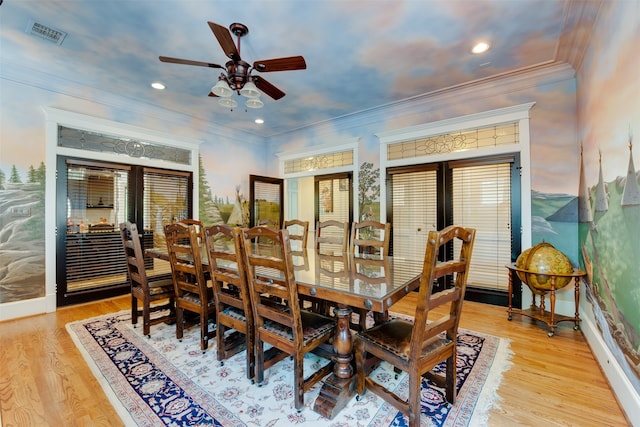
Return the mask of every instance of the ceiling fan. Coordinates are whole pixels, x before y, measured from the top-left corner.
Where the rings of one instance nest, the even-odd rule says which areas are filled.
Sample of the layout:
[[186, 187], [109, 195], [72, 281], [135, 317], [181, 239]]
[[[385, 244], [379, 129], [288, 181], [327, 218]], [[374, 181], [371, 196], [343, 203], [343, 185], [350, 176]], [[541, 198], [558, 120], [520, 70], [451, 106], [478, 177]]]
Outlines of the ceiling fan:
[[[158, 58], [163, 62], [217, 68], [226, 70], [220, 74], [218, 81], [212, 88], [208, 96], [220, 97], [219, 103], [230, 108], [238, 104], [232, 97], [233, 91], [248, 98], [246, 104], [249, 108], [260, 108], [264, 104], [259, 100], [260, 90], [276, 101], [285, 96], [284, 92], [260, 76], [252, 75], [252, 71], [269, 72], [307, 69], [305, 59], [301, 56], [294, 56], [254, 61], [253, 66], [241, 59], [240, 52], [241, 38], [249, 33], [248, 27], [239, 23], [232, 23], [228, 28], [209, 21], [208, 24], [229, 60], [224, 66], [217, 64], [162, 56]], [[233, 40], [232, 33], [237, 37], [237, 47]]]

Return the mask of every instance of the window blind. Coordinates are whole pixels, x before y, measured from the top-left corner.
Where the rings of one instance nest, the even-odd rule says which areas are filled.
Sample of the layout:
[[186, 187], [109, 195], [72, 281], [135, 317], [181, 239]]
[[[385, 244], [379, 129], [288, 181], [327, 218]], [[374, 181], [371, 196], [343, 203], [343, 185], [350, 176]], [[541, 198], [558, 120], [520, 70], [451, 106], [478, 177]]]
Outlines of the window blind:
[[390, 190], [392, 213], [391, 217], [392, 231], [391, 253], [396, 257], [401, 257], [411, 259], [423, 259], [426, 248], [426, 241], [429, 231], [437, 229], [437, 168], [430, 167], [425, 170], [415, 171], [398, 170], [391, 174], [387, 186]]
[[[172, 222], [192, 217], [191, 207], [192, 189], [191, 172], [171, 171], [146, 168], [143, 171], [143, 210], [144, 214], [143, 225], [143, 249], [147, 249], [152, 242], [152, 247], [166, 247], [166, 241], [164, 231], [164, 226]], [[146, 272], [148, 276], [160, 274], [166, 274], [171, 272], [169, 263], [155, 258], [152, 262], [152, 268]]]
[[107, 164], [91, 166], [88, 162], [68, 162], [67, 164], [67, 191], [65, 251], [66, 259], [65, 278], [67, 292], [78, 292], [90, 289], [97, 289], [111, 286], [115, 283], [123, 283], [126, 279], [126, 266], [120, 237], [118, 232], [118, 223], [124, 220], [126, 208], [123, 202], [127, 193], [128, 168], [118, 169]]
[[266, 221], [269, 226], [271, 222], [277, 226], [276, 228], [282, 227], [282, 219], [281, 215], [282, 207], [282, 202], [281, 198], [282, 190], [282, 183], [274, 183], [257, 180], [253, 183], [254, 195], [254, 225], [258, 225], [262, 221]]
[[[508, 286], [508, 275], [505, 271], [505, 266], [511, 262], [511, 164], [513, 160], [497, 159], [495, 163], [487, 162], [476, 165], [472, 163], [449, 163], [452, 169], [453, 223], [476, 229], [476, 236], [469, 274], [468, 285], [487, 289], [506, 290]], [[459, 243], [455, 242], [454, 253], [459, 253]]]

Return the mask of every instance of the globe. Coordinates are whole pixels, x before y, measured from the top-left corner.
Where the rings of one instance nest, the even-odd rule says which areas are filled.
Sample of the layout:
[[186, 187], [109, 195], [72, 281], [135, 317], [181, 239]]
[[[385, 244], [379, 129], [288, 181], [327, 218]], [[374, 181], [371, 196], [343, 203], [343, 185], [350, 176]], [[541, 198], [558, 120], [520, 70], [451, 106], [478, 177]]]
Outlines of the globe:
[[[516, 261], [516, 268], [526, 271], [517, 271], [517, 274], [521, 281], [527, 284], [531, 291], [537, 294], [543, 294], [551, 289], [551, 281], [552, 275], [571, 275], [574, 270], [569, 258], [552, 245], [546, 242], [542, 242], [522, 252]], [[560, 289], [570, 283], [573, 278], [570, 276], [556, 276], [555, 283], [555, 290]]]

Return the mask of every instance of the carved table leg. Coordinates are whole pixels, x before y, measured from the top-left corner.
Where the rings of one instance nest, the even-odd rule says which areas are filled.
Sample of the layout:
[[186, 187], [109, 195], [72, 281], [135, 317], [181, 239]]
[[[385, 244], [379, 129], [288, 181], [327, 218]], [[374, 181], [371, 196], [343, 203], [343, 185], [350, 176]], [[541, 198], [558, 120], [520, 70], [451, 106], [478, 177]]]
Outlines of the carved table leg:
[[352, 310], [350, 307], [340, 304], [334, 310], [337, 320], [336, 334], [334, 338], [335, 366], [333, 374], [328, 377], [322, 387], [314, 405], [314, 410], [327, 418], [332, 419], [344, 408], [354, 393], [353, 388], [351, 384], [354, 378], [351, 363], [353, 356], [353, 342], [351, 332], [349, 327]]

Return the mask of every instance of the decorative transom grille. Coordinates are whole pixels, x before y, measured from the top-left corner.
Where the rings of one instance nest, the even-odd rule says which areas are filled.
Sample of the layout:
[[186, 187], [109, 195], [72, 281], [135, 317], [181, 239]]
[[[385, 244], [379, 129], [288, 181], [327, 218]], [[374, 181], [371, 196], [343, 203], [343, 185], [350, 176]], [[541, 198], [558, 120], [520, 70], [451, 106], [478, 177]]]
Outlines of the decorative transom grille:
[[471, 150], [519, 143], [519, 135], [518, 122], [512, 123], [461, 131], [422, 138], [390, 144], [387, 147], [387, 156], [388, 160], [394, 160]]
[[191, 165], [191, 152], [187, 150], [153, 143], [143, 142], [131, 139], [102, 134], [88, 131], [59, 126], [58, 133], [58, 146], [63, 147], [96, 152], [107, 152], [134, 158], [144, 158], [156, 160], [163, 160], [185, 165]]
[[313, 156], [308, 156], [284, 161], [284, 173], [287, 174], [317, 170], [328, 169], [344, 166], [348, 166], [353, 165], [353, 151], [352, 149], [344, 151], [324, 154]]

